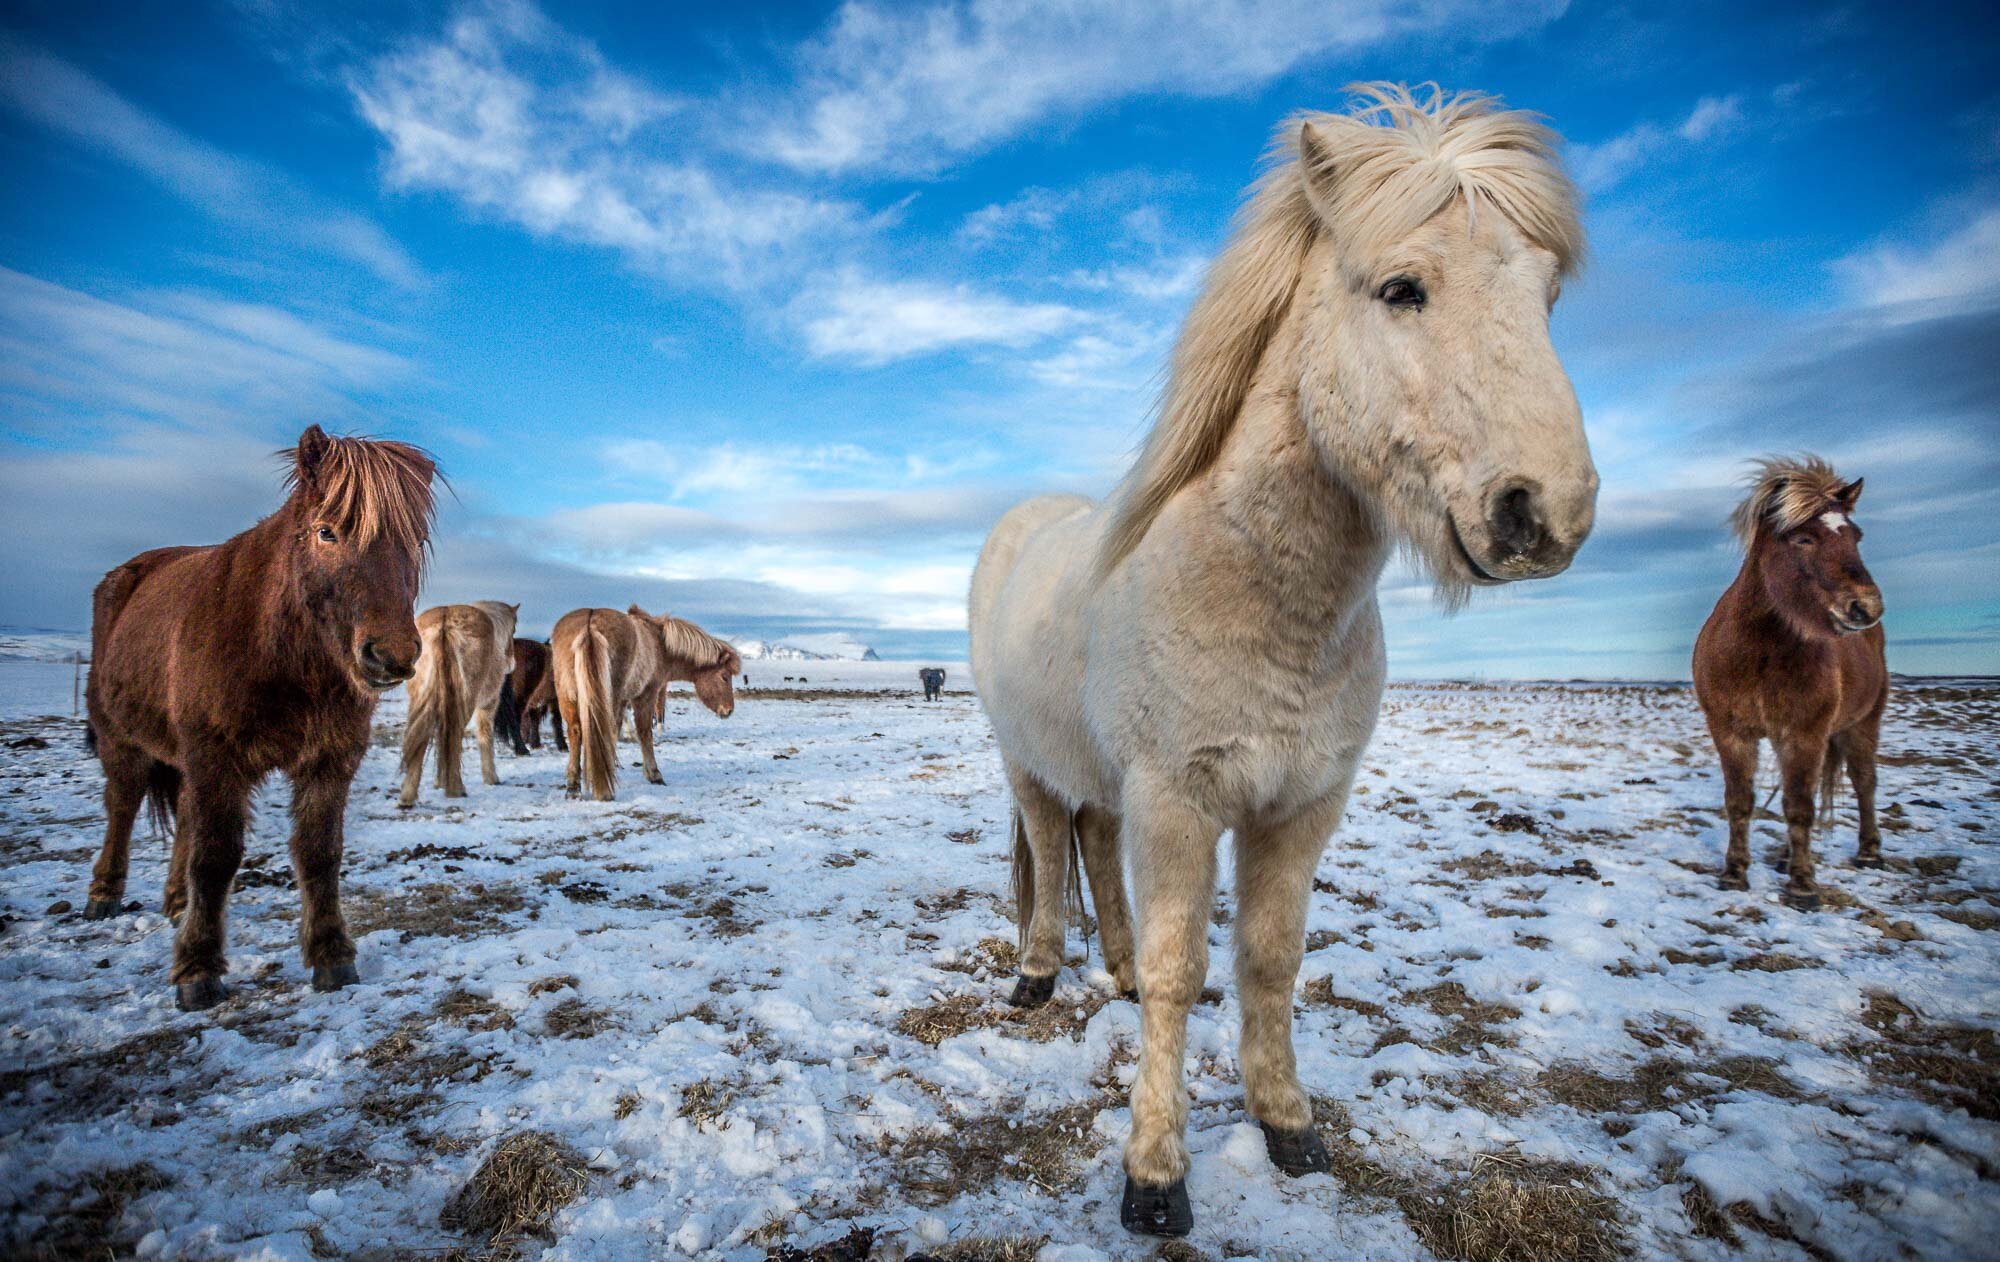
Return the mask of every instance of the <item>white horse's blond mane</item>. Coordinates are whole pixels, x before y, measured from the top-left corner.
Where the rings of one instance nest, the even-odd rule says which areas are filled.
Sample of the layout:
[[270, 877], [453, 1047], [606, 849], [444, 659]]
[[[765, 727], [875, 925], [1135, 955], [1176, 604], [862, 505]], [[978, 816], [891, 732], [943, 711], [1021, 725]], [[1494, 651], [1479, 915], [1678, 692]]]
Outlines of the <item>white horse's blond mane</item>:
[[1135, 468], [1122, 485], [1098, 560], [1098, 574], [1106, 575], [1133, 550], [1172, 496], [1214, 462], [1230, 432], [1264, 351], [1291, 305], [1309, 250], [1324, 231], [1346, 257], [1370, 257], [1384, 252], [1462, 196], [1475, 216], [1483, 206], [1501, 214], [1532, 242], [1556, 255], [1561, 273], [1570, 275], [1581, 263], [1584, 239], [1575, 190], [1556, 157], [1558, 138], [1531, 113], [1507, 110], [1496, 96], [1375, 82], [1349, 86], [1356, 103], [1347, 114], [1300, 112], [1280, 126], [1267, 153], [1267, 167], [1238, 216], [1232, 239], [1214, 262], [1177, 340], [1155, 423]]
[[1746, 547], [1752, 543], [1760, 522], [1778, 533], [1793, 530], [1836, 505], [1847, 483], [1827, 461], [1809, 452], [1798, 457], [1770, 457], [1753, 462], [1746, 484], [1750, 491], [1732, 512], [1731, 521], [1735, 533]]

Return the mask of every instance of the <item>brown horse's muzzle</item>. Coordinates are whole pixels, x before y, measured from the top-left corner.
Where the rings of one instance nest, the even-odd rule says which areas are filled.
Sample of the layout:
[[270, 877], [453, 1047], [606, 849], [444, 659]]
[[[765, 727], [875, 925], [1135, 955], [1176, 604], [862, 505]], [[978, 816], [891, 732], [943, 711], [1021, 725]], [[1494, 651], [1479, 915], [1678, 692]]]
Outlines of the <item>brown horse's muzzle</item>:
[[416, 662], [422, 651], [421, 640], [413, 634], [363, 638], [355, 649], [356, 669], [364, 683], [377, 690], [384, 690], [405, 682], [413, 676]]
[[1849, 588], [1828, 611], [1834, 628], [1842, 635], [1857, 634], [1875, 626], [1883, 617], [1884, 603], [1878, 588], [1871, 584]]

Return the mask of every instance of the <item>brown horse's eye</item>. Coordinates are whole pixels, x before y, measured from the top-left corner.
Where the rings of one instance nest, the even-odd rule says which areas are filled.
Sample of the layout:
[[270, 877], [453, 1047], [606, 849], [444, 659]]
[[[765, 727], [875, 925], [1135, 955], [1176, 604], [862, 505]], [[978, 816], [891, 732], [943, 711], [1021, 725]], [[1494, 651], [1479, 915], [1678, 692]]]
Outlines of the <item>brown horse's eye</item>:
[[1802, 531], [1794, 533], [1788, 541], [1795, 547], [1810, 548], [1816, 544], [1816, 540], [1810, 532]]
[[338, 542], [338, 538], [334, 530], [327, 526], [319, 526], [316, 532], [316, 536], [319, 541], [326, 544], [333, 544]]
[[1378, 292], [1379, 299], [1394, 308], [1405, 309], [1420, 309], [1426, 301], [1427, 296], [1420, 282], [1411, 277], [1399, 276], [1384, 283]]

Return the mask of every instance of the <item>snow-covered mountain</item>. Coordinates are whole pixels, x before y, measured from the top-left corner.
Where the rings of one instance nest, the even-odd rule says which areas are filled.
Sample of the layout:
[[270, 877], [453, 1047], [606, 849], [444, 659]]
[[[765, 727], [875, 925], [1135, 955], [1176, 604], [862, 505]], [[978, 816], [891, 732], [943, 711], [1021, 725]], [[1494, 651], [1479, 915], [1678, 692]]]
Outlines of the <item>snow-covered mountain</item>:
[[88, 658], [90, 650], [89, 632], [6, 626], [0, 628], [0, 661], [68, 662], [78, 652]]
[[790, 642], [776, 642], [758, 639], [727, 637], [745, 661], [772, 660], [844, 660], [873, 661], [880, 660], [874, 649], [843, 632], [793, 638]]

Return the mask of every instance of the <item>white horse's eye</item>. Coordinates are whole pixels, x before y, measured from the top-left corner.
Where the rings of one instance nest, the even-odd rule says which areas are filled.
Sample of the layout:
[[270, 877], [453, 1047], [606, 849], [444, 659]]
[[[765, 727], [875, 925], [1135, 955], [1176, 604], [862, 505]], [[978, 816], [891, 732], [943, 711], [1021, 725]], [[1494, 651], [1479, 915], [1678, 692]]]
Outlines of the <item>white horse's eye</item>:
[[1421, 282], [1412, 277], [1400, 276], [1386, 281], [1378, 291], [1378, 298], [1392, 307], [1408, 309], [1419, 309], [1426, 303], [1427, 296]]

